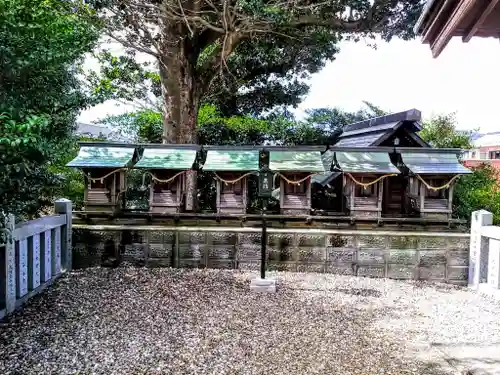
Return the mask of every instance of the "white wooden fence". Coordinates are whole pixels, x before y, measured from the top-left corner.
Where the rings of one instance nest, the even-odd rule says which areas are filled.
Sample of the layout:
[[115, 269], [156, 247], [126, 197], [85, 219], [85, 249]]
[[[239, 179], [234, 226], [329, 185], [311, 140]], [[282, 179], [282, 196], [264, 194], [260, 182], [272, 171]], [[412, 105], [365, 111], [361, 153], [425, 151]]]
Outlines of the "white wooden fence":
[[471, 227], [469, 271], [469, 287], [500, 299], [500, 226], [492, 226], [493, 218], [491, 213], [484, 210], [480, 210], [472, 213]]
[[55, 215], [49, 216], [15, 225], [14, 216], [10, 215], [7, 221], [6, 243], [0, 243], [0, 253], [2, 257], [0, 261], [0, 319], [13, 311], [24, 303], [30, 298], [44, 289], [63, 273], [71, 269], [72, 261], [72, 246], [71, 242], [72, 224], [72, 204], [70, 200], [62, 199], [55, 202]]

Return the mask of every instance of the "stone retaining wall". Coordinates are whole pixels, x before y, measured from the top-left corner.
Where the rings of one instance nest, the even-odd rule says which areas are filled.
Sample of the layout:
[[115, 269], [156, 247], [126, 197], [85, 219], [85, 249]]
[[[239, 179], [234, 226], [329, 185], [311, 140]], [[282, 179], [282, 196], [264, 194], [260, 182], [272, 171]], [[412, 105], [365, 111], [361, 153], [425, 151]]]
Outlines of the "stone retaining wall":
[[[351, 275], [400, 279], [417, 279], [439, 281], [467, 285], [469, 254], [469, 235], [464, 233], [440, 232], [409, 232], [366, 230], [328, 230], [324, 231], [284, 229], [270, 230], [268, 236], [268, 270], [308, 272], [324, 272]], [[159, 231], [152, 230], [124, 231], [99, 231], [91, 229], [74, 229], [73, 243], [74, 247], [73, 267], [83, 267], [99, 265], [111, 258], [146, 266], [231, 268], [258, 270], [260, 266], [261, 233], [257, 232], [236, 232], [234, 228], [214, 228], [201, 231], [196, 227], [176, 231], [172, 228]]]

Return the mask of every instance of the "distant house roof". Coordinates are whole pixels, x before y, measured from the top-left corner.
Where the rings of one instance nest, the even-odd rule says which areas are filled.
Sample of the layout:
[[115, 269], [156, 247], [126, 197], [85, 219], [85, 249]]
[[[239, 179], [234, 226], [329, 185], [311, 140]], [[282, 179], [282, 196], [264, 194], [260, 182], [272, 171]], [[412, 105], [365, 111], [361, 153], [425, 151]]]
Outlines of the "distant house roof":
[[350, 124], [344, 127], [343, 132], [340, 136], [338, 141], [334, 146], [351, 147], [361, 147], [378, 146], [403, 126], [415, 140], [422, 145], [427, 145], [416, 133], [422, 129], [420, 122], [421, 120], [421, 112], [415, 109], [382, 116]]
[[94, 138], [103, 138], [103, 139], [116, 141], [125, 142], [129, 143], [135, 141], [130, 137], [125, 135], [119, 130], [109, 128], [104, 126], [92, 124], [82, 123], [77, 123], [77, 127], [74, 133], [79, 136], [84, 136]]
[[485, 147], [496, 146], [500, 146], [500, 133], [498, 132], [493, 132], [495, 133], [490, 133], [484, 134], [479, 137], [473, 141], [473, 145], [476, 147]]
[[112, 131], [112, 130], [106, 127], [92, 124], [81, 123], [77, 123], [77, 128], [75, 132], [78, 135], [86, 135], [94, 137], [102, 137], [104, 138], [108, 136]]

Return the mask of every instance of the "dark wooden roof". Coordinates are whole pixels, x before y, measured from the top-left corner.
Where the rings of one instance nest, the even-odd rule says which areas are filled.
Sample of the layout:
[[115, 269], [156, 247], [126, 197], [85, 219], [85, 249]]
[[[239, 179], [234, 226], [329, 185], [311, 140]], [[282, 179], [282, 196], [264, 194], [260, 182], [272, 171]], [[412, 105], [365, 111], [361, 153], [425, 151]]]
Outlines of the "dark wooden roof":
[[396, 123], [402, 121], [409, 121], [419, 123], [421, 120], [421, 112], [416, 109], [411, 109], [406, 111], [390, 114], [382, 116], [376, 117], [366, 120], [350, 124], [344, 127], [344, 132], [350, 132], [355, 130], [362, 129], [372, 128], [376, 126], [381, 126]]
[[419, 144], [424, 147], [429, 147], [416, 133], [422, 129], [420, 122], [421, 120], [421, 112], [415, 109], [411, 110], [395, 113], [366, 120], [350, 124], [344, 127], [343, 131], [338, 141], [334, 146], [349, 147], [360, 147], [379, 146], [399, 129], [402, 129], [410, 134], [413, 139]]
[[461, 36], [463, 42], [468, 42], [474, 37], [500, 37], [500, 0], [428, 0], [426, 5], [415, 27], [415, 34], [422, 36], [422, 43], [430, 44], [431, 50], [434, 57], [437, 57], [442, 52], [453, 36]]

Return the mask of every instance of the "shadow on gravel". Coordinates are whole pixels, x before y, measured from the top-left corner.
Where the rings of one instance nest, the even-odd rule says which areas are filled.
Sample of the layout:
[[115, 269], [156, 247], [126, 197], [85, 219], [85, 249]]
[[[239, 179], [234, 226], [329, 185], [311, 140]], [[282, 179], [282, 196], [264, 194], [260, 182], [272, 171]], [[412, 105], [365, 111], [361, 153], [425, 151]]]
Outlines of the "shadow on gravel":
[[449, 364], [455, 367], [464, 373], [481, 375], [496, 375], [500, 374], [500, 342], [478, 342], [460, 343], [458, 342], [449, 344], [445, 343], [432, 343], [431, 346], [438, 349], [446, 359]]
[[381, 292], [375, 289], [367, 288], [354, 288], [350, 289], [342, 288], [337, 288], [333, 290], [337, 292], [338, 292], [355, 296], [372, 297], [379, 298], [383, 295], [382, 294]]

